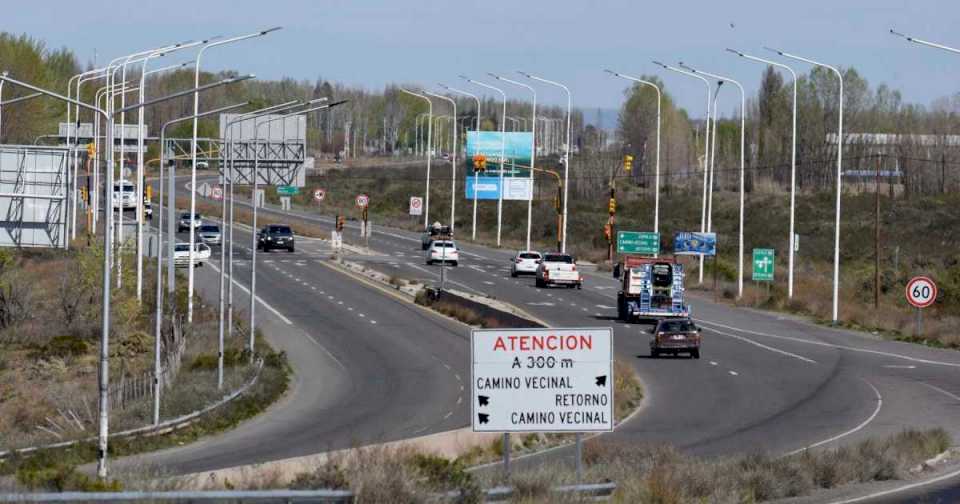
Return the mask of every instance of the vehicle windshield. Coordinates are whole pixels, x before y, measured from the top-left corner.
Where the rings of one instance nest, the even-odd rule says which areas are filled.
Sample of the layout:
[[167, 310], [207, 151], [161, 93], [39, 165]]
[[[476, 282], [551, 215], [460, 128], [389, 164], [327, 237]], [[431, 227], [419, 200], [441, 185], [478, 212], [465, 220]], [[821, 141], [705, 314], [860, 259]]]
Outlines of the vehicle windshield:
[[268, 233], [276, 235], [285, 236], [293, 235], [290, 228], [286, 226], [272, 226], [268, 229]]
[[179, 243], [175, 245], [175, 251], [178, 252], [184, 252], [189, 251], [189, 244], [185, 243]]
[[541, 257], [539, 253], [533, 252], [524, 252], [519, 254], [519, 258], [524, 259], [540, 259]]
[[[190, 214], [188, 213], [183, 213], [185, 214], [181, 214], [181, 219], [190, 219]], [[198, 220], [201, 219], [201, 215], [199, 214], [195, 214], [194, 216], [194, 220]]]
[[202, 225], [199, 229], [200, 232], [219, 232], [219, 227], [216, 225]]
[[559, 254], [548, 254], [544, 256], [544, 262], [557, 262], [562, 263], [573, 264], [574, 262], [573, 257], [569, 255]]
[[672, 320], [670, 321], [662, 321], [659, 327], [659, 331], [664, 332], [693, 332], [697, 329], [694, 323], [689, 320]]
[[[135, 187], [131, 184], [125, 184], [122, 186], [123, 188], [123, 192], [133, 192]], [[114, 185], [114, 191], [118, 191], [122, 190], [120, 185]]]

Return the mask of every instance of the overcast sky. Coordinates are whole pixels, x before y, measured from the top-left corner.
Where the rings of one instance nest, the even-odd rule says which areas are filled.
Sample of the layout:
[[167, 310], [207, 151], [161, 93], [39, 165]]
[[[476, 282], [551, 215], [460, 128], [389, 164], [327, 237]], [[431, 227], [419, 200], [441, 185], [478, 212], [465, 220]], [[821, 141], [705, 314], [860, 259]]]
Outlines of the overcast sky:
[[[914, 45], [887, 34], [890, 27], [925, 39], [959, 46], [960, 1], [835, 0], [703, 2], [699, 1], [646, 2], [641, 0], [579, 1], [545, 0], [245, 0], [85, 1], [42, 0], [4, 5], [2, 30], [36, 36], [52, 47], [69, 46], [83, 62], [93, 61], [95, 50], [100, 64], [115, 56], [172, 42], [218, 35], [233, 35], [273, 26], [285, 27], [265, 38], [212, 49], [204, 58], [204, 69], [234, 69], [267, 78], [289, 77], [312, 80], [319, 76], [375, 90], [392, 81], [434, 86], [438, 82], [469, 87], [457, 78], [458, 73], [486, 79], [486, 72], [514, 73], [523, 69], [570, 85], [576, 106], [619, 108], [625, 83], [602, 72], [607, 67], [629, 74], [658, 73], [666, 82], [670, 93], [694, 116], [702, 116], [705, 102], [702, 82], [658, 70], [651, 59], [674, 63], [678, 60], [741, 80], [752, 93], [757, 87], [762, 67], [723, 52], [725, 46], [765, 56], [764, 44], [830, 63], [856, 67], [873, 86], [882, 82], [902, 91], [905, 101], [924, 104], [957, 91], [960, 56]], [[544, 87], [540, 100], [559, 104], [563, 95]], [[738, 101], [729, 93], [723, 109], [732, 110]], [[522, 98], [527, 91], [515, 87], [510, 94]]]

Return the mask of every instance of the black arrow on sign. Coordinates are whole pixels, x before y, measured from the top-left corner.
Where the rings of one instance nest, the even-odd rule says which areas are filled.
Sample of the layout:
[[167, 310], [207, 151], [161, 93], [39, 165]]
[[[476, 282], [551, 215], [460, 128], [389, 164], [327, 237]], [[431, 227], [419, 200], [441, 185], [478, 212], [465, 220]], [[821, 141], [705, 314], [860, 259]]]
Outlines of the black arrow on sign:
[[478, 419], [480, 424], [484, 424], [488, 423], [488, 421], [489, 415], [484, 413], [478, 413]]
[[596, 385], [599, 386], [604, 387], [606, 384], [607, 377], [608, 376], [605, 375], [596, 377]]
[[479, 405], [482, 406], [488, 406], [489, 404], [489, 396], [481, 395], [478, 396]]

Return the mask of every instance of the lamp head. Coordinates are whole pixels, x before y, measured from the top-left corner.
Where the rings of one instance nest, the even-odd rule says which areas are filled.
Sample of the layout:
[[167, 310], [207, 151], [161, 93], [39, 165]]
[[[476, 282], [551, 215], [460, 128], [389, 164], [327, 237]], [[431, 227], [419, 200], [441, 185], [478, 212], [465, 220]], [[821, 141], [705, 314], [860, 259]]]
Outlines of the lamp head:
[[745, 57], [745, 54], [741, 52], [730, 48], [726, 48], [726, 51], [732, 53], [741, 57]]
[[282, 29], [282, 27], [278, 26], [277, 27], [273, 27], [262, 31], [258, 34], [261, 36], [265, 35], [272, 32]]

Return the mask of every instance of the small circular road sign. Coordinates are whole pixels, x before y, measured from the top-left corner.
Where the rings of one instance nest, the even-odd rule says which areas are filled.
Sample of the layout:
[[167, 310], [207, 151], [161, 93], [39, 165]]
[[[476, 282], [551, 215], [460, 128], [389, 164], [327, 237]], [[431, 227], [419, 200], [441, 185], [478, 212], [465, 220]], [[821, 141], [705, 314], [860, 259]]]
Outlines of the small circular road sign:
[[933, 304], [936, 300], [938, 292], [937, 286], [932, 279], [924, 276], [919, 276], [911, 279], [906, 286], [906, 297], [909, 303], [915, 307], [920, 308], [924, 308]]
[[356, 205], [361, 208], [367, 207], [369, 202], [369, 197], [365, 194], [361, 194], [356, 197]]
[[321, 202], [325, 197], [325, 190], [321, 188], [318, 188], [313, 191], [313, 196], [316, 201]]
[[223, 197], [223, 190], [220, 186], [216, 186], [212, 188], [211, 197], [216, 200], [221, 200]]

